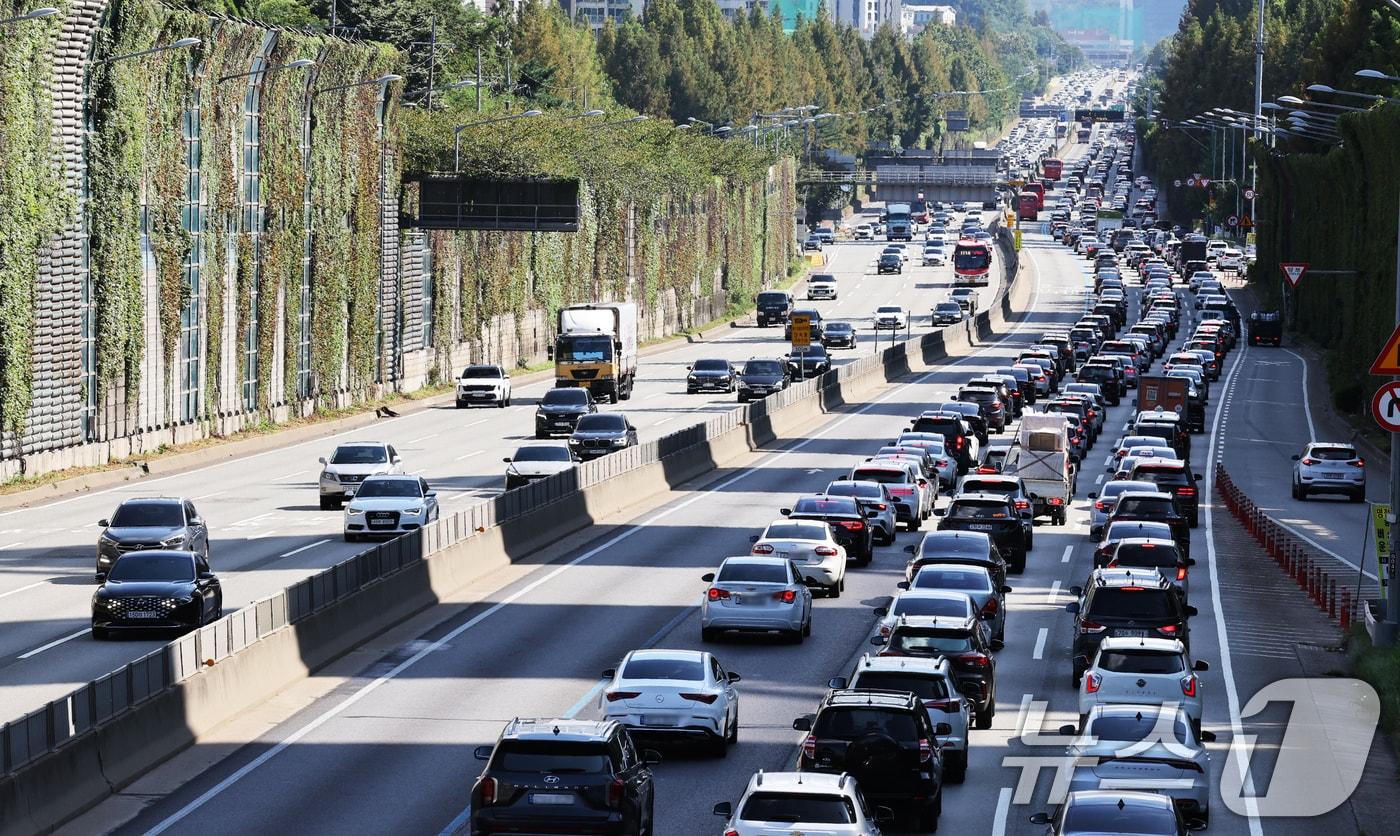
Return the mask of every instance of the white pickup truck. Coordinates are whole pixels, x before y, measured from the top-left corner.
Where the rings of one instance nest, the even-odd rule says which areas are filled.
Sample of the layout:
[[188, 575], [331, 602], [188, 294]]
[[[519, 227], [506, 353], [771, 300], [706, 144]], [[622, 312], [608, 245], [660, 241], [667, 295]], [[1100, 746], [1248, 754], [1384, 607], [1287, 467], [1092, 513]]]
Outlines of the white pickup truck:
[[1068, 422], [1058, 413], [1027, 413], [1022, 417], [1018, 437], [1006, 456], [1002, 469], [1003, 473], [1021, 478], [1032, 503], [1034, 517], [1049, 516], [1053, 525], [1064, 525], [1067, 520], [1067, 510], [1074, 494], [1077, 474], [1069, 453]]

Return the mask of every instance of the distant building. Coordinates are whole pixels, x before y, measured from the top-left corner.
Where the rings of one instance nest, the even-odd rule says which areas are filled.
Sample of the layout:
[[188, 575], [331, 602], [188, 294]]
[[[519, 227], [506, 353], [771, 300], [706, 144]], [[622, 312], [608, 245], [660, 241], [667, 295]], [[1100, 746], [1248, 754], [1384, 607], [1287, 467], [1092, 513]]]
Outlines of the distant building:
[[887, 22], [896, 28], [901, 28], [901, 0], [835, 0], [834, 5], [830, 6], [833, 20], [851, 25], [865, 38], [870, 38], [880, 26]]
[[717, 0], [718, 6], [727, 19], [733, 20], [736, 18], [749, 16], [756, 7], [767, 13], [770, 5], [768, 0]]
[[768, 4], [769, 14], [781, 18], [785, 30], [790, 32], [794, 30], [799, 19], [808, 20], [814, 20], [817, 16], [823, 0], [771, 0]]
[[[587, 22], [594, 30], [601, 29], [609, 19], [618, 24], [630, 17], [641, 18], [645, 5], [644, 0], [561, 0], [561, 5], [574, 22]], [[474, 3], [480, 2], [493, 3], [497, 0], [470, 0]]]
[[911, 0], [902, 0], [900, 9], [899, 26], [901, 33], [907, 36], [915, 36], [931, 25], [952, 27], [957, 25], [957, 10], [951, 6], [926, 4]]

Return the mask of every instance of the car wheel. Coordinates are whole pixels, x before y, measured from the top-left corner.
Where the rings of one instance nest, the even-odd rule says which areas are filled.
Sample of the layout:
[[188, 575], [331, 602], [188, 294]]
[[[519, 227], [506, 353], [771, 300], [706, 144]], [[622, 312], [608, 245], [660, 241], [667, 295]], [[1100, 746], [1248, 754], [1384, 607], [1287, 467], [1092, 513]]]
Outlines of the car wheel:
[[844, 578], [828, 587], [826, 597], [833, 598], [840, 598], [844, 588]]
[[95, 626], [91, 626], [91, 636], [93, 640], [100, 641], [106, 641], [109, 637], [109, 633], [106, 628], [102, 628]]
[[1359, 503], [1365, 501], [1365, 496], [1364, 492], [1357, 492], [1350, 495], [1349, 500], [1353, 503]]
[[1023, 574], [1026, 567], [1026, 554], [1023, 552], [1012, 562], [1011, 567], [1012, 571], [1016, 574]]
[[810, 617], [804, 624], [801, 631], [801, 635], [805, 637], [810, 637], [812, 632], [812, 623]]
[[945, 763], [944, 777], [950, 782], [960, 784], [965, 782], [967, 769], [968, 759], [966, 751], [951, 753]]
[[710, 739], [709, 744], [709, 753], [713, 758], [722, 759], [726, 757], [728, 752], [728, 743], [726, 734], [717, 735]]
[[720, 637], [721, 631], [713, 628], [702, 628], [701, 635], [702, 642], [707, 643], [717, 642]]
[[739, 725], [738, 720], [737, 709], [733, 718], [730, 727], [726, 740], [730, 744], [737, 744], [738, 740]]
[[542, 432], [537, 430], [535, 433], [535, 439], [544, 439], [548, 437], [548, 433]]
[[321, 510], [338, 510], [339, 506], [339, 502], [332, 498], [321, 496], [319, 504]]
[[917, 514], [911, 520], [908, 526], [908, 530], [913, 531], [919, 531], [922, 525], [922, 521]]
[[992, 728], [992, 722], [995, 715], [995, 707], [989, 707], [988, 709], [977, 711], [975, 717], [977, 727], [984, 730]]
[[359, 541], [359, 535], [346, 532], [344, 536], [345, 542], [350, 543], [354, 543]]

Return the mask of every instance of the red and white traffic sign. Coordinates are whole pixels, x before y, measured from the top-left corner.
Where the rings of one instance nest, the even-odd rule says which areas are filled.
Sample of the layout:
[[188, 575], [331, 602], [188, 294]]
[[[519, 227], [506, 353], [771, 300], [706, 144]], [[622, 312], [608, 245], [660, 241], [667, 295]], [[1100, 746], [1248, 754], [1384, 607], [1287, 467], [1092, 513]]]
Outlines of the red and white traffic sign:
[[1243, 196], [1245, 200], [1252, 200], [1256, 197], [1256, 192], [1251, 188], [1246, 188], [1243, 192]]
[[1280, 267], [1284, 273], [1287, 280], [1292, 288], [1296, 288], [1308, 267], [1308, 263], [1280, 263]]
[[1374, 375], [1400, 375], [1400, 326], [1397, 326], [1378, 356], [1371, 366], [1369, 372]]
[[1179, 178], [1174, 181], [1174, 186], [1178, 188], [1182, 186], [1182, 182]]
[[1239, 218], [1234, 215], [1230, 215], [1227, 219], [1226, 224], [1230, 227], [1236, 227], [1239, 222]]
[[1372, 401], [1372, 414], [1377, 423], [1383, 430], [1393, 433], [1400, 433], [1400, 382], [1391, 381], [1382, 386], [1375, 394]]

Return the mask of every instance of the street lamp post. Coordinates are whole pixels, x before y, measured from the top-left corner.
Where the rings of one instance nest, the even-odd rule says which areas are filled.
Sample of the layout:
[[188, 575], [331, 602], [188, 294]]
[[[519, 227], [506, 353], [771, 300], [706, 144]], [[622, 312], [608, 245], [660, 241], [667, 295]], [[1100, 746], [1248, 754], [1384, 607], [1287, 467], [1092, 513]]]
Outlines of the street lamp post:
[[48, 7], [35, 9], [22, 15], [0, 20], [0, 25], [8, 25], [26, 21], [40, 19], [59, 14], [59, 9]]
[[454, 172], [460, 171], [460, 136], [462, 131], [470, 128], [520, 119], [540, 116], [543, 111], [531, 109], [521, 113], [474, 122], [456, 125], [453, 130], [454, 136]]
[[264, 67], [260, 69], [246, 72], [232, 74], [220, 77], [217, 81], [221, 82], [239, 78], [246, 78], [261, 75], [273, 70], [308, 68], [314, 66], [316, 62], [311, 59], [299, 59], [287, 64], [276, 66]]
[[135, 52], [103, 59], [96, 63], [112, 63], [157, 53], [200, 45], [202, 41], [198, 38], [190, 37], [177, 40], [169, 44]]

